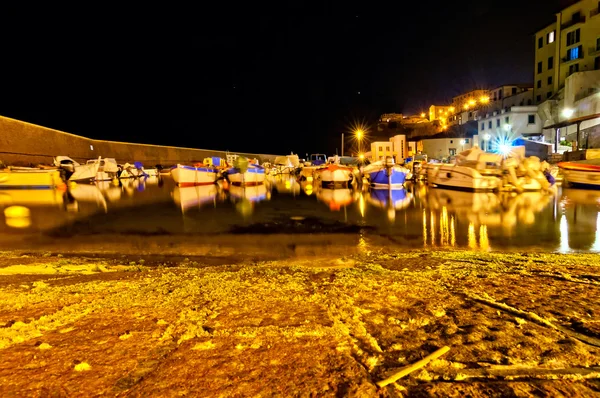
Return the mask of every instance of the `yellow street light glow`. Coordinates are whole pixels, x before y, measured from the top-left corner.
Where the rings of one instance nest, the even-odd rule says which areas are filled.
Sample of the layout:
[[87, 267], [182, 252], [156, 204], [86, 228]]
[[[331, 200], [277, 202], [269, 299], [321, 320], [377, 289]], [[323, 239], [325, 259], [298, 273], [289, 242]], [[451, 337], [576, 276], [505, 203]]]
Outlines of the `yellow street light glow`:
[[356, 138], [359, 140], [361, 140], [364, 134], [364, 133], [362, 129], [358, 129], [356, 132]]
[[423, 119], [425, 117], [425, 113], [421, 113], [420, 115]]
[[470, 99], [468, 102], [469, 105], [472, 106], [476, 105], [476, 101], [474, 99]]
[[364, 161], [365, 155], [361, 153], [360, 155], [359, 153], [359, 157], [362, 161], [363, 159]]
[[568, 119], [569, 118], [574, 114], [574, 110], [569, 108], [564, 108], [562, 112], [562, 116]]
[[464, 107], [465, 110], [468, 110], [469, 108], [469, 104], [465, 104]]
[[449, 110], [450, 112], [454, 112], [455, 110], [455, 108], [454, 107], [450, 107]]
[[489, 97], [487, 96], [481, 96], [480, 99], [480, 103], [485, 104], [489, 103]]

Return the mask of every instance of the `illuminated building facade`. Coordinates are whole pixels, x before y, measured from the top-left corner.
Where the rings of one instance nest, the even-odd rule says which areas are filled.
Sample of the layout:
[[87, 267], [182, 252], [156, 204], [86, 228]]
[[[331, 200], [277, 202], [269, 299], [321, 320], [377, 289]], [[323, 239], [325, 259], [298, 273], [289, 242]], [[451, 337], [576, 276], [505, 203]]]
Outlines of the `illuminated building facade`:
[[577, 72], [600, 70], [600, 3], [596, 0], [581, 0], [557, 13], [553, 23], [538, 31], [535, 35], [534, 94], [534, 103], [538, 104], [553, 97], [565, 84], [567, 77]]

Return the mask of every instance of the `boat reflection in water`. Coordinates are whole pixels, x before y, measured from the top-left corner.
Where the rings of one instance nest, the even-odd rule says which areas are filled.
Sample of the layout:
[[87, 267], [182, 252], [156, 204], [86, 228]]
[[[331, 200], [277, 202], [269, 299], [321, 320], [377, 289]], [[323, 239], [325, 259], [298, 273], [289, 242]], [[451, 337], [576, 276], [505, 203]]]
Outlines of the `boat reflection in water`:
[[336, 189], [328, 188], [319, 188], [316, 192], [317, 199], [327, 205], [331, 211], [338, 211], [346, 207], [351, 204], [356, 200], [359, 195], [359, 193], [347, 188]]
[[536, 223], [536, 216], [546, 209], [551, 209], [556, 197], [546, 192], [526, 192], [521, 194], [499, 193], [478, 193], [438, 189], [429, 189], [425, 199], [426, 207], [423, 211], [422, 218], [424, 245], [455, 246], [457, 238], [463, 237], [465, 233], [459, 229], [466, 229], [466, 238], [466, 242], [458, 242], [472, 249], [490, 250], [490, 233], [497, 238], [511, 239], [518, 230], [525, 235], [523, 240], [532, 239], [526, 236], [528, 228], [536, 232], [536, 227], [546, 228], [542, 222]]
[[598, 228], [600, 225], [600, 191], [584, 189], [564, 189], [560, 204], [560, 242], [558, 250], [561, 252], [580, 251], [600, 251], [600, 235]]
[[181, 208], [182, 213], [191, 208], [199, 208], [206, 204], [210, 203], [215, 204], [219, 190], [219, 186], [215, 184], [209, 185], [201, 185], [181, 187], [175, 185], [172, 195], [174, 202]]
[[408, 192], [404, 187], [400, 189], [371, 189], [369, 194], [368, 201], [370, 205], [387, 210], [387, 217], [389, 221], [395, 221], [396, 211], [408, 208], [412, 201], [412, 193]]
[[294, 196], [300, 194], [301, 186], [298, 182], [295, 177], [290, 177], [289, 174], [280, 174], [275, 176], [268, 178], [271, 182], [277, 193], [284, 193], [291, 194]]
[[227, 185], [227, 190], [229, 191], [229, 195], [235, 206], [236, 211], [246, 218], [254, 212], [255, 203], [270, 199], [271, 194], [266, 184], [262, 184], [254, 185], [235, 185], [231, 184]]

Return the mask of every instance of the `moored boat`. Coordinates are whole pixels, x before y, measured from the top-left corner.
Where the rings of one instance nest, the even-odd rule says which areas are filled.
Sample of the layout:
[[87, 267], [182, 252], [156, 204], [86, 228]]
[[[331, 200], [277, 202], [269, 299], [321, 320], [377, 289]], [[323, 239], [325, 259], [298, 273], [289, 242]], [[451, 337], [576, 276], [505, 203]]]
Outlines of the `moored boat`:
[[69, 181], [81, 182], [82, 181], [92, 182], [99, 181], [110, 181], [117, 177], [118, 171], [118, 167], [115, 160], [110, 158], [101, 158], [88, 160], [86, 164], [81, 165], [69, 158], [64, 156], [55, 157], [55, 164], [59, 167], [63, 168], [67, 173]]
[[242, 173], [240, 169], [233, 167], [224, 171], [230, 183], [240, 185], [256, 185], [264, 183], [265, 179], [265, 170], [262, 166], [254, 164], [248, 164], [247, 169]]
[[600, 159], [590, 159], [590, 160], [566, 162], [559, 162], [558, 166], [562, 172], [566, 185], [571, 185], [596, 189], [600, 189]]
[[323, 186], [337, 186], [335, 185], [347, 186], [351, 183], [354, 177], [353, 171], [353, 167], [342, 166], [335, 164], [330, 164], [325, 167], [317, 169], [314, 173], [320, 181]]
[[15, 171], [8, 169], [0, 171], [0, 189], [52, 189], [65, 186], [64, 181], [62, 180], [60, 171], [56, 169], [49, 170], [37, 169], [22, 169]]
[[409, 170], [399, 165], [394, 164], [393, 159], [391, 158], [385, 160], [375, 162], [367, 166], [363, 169], [363, 173], [367, 176], [370, 184], [374, 187], [386, 187], [399, 188], [403, 186], [405, 181], [411, 177], [411, 174]]
[[178, 164], [171, 169], [171, 175], [173, 179], [178, 185], [183, 186], [214, 184], [217, 178], [217, 169], [210, 167], [196, 167]]

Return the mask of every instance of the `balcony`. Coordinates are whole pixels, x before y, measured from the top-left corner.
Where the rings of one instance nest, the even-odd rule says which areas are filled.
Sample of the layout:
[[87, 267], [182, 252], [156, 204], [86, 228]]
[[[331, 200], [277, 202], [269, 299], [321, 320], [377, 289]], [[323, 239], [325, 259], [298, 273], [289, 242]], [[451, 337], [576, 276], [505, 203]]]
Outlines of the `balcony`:
[[599, 92], [600, 92], [600, 88], [592, 87], [590, 87], [577, 93], [574, 98], [575, 102], [576, 102], [582, 99], [593, 95]]
[[561, 25], [561, 29], [563, 30], [573, 26], [580, 23], [584, 23], [586, 21], [586, 17], [584, 16], [580, 16], [580, 17], [573, 19]]
[[591, 11], [590, 12], [590, 18], [591, 18], [599, 14], [599, 10], [600, 10], [599, 8], [597, 8]]
[[600, 54], [600, 47], [590, 47], [588, 50], [588, 55], [591, 56], [598, 54]]

